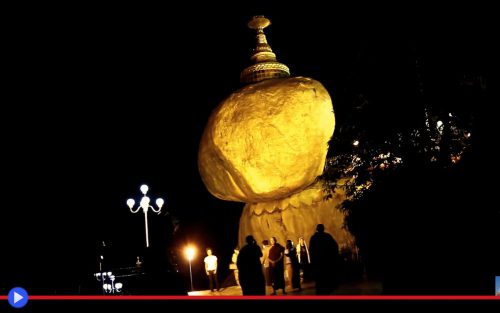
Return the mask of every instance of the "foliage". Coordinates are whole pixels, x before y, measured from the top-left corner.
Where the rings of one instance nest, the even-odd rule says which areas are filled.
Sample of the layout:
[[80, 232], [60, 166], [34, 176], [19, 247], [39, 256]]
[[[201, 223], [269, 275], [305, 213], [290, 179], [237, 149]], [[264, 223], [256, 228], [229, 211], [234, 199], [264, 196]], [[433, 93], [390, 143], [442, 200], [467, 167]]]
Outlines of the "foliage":
[[345, 189], [348, 198], [341, 207], [349, 215], [349, 203], [360, 200], [367, 191], [375, 184], [379, 183], [402, 168], [407, 167], [449, 168], [459, 163], [470, 144], [472, 136], [471, 130], [473, 123], [473, 116], [461, 116], [453, 112], [441, 112], [431, 115], [426, 107], [421, 110], [421, 116], [416, 118], [416, 123], [409, 123], [390, 132], [376, 132], [366, 119], [370, 119], [370, 114], [365, 114], [362, 107], [357, 107], [348, 119], [339, 127], [330, 142], [330, 150], [326, 161], [324, 173], [320, 178], [324, 185], [328, 198], [332, 197], [335, 189], [340, 182]]

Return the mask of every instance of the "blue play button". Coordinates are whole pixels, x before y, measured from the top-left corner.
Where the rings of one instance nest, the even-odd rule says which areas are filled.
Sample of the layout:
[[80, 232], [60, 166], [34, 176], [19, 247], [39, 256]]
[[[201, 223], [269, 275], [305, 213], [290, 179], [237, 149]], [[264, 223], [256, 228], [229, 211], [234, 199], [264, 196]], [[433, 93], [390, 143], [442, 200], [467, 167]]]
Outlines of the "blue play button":
[[20, 308], [24, 307], [27, 303], [28, 299], [28, 294], [26, 290], [22, 288], [18, 287], [15, 287], [10, 290], [8, 294], [8, 301], [11, 306], [15, 308]]

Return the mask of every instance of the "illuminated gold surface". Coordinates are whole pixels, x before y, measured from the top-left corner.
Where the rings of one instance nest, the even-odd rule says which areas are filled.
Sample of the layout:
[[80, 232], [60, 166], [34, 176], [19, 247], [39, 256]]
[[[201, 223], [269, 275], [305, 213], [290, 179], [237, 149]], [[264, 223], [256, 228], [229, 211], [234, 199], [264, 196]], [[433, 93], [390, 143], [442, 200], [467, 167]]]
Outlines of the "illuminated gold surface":
[[329, 141], [334, 131], [335, 121], [330, 97], [326, 89], [318, 82], [309, 78], [296, 77], [290, 78], [267, 80], [246, 86], [232, 94], [215, 109], [209, 120], [200, 143], [199, 158], [199, 167], [202, 178], [207, 188], [212, 194], [220, 199], [255, 203], [284, 198], [309, 186], [323, 170]]
[[248, 23], [248, 27], [252, 29], [259, 30], [261, 30], [267, 27], [272, 24], [271, 23], [270, 20], [264, 17], [265, 16], [254, 16], [250, 22]]
[[345, 198], [345, 193], [342, 188], [337, 188], [334, 198], [324, 201], [323, 199], [325, 195], [320, 186], [315, 184], [305, 190], [284, 199], [274, 201], [257, 203], [255, 204], [249, 203], [245, 205], [240, 221], [238, 243], [242, 246], [247, 235], [252, 234], [259, 244], [265, 239], [275, 236], [281, 244], [285, 243], [287, 239], [291, 239], [297, 244], [299, 236], [303, 236], [307, 243], [309, 243], [310, 237], [314, 234], [317, 224], [321, 223], [325, 225], [326, 231], [333, 235], [340, 247], [345, 247], [352, 251], [355, 251], [354, 238], [343, 226], [345, 217], [343, 213], [339, 210], [339, 206]]
[[251, 59], [255, 64], [248, 67], [243, 70], [240, 76], [241, 82], [248, 83], [252, 83], [262, 81], [268, 79], [288, 77], [290, 76], [289, 68], [284, 64], [277, 62], [276, 56], [268, 43], [263, 30], [271, 24], [270, 20], [262, 16], [254, 16], [252, 20], [248, 23], [248, 27], [252, 29], [257, 30], [257, 34], [256, 38], [257, 42]]
[[332, 199], [324, 200], [325, 194], [315, 180], [323, 171], [329, 141], [334, 131], [335, 119], [329, 94], [321, 84], [313, 79], [301, 77], [290, 78], [290, 72], [287, 66], [279, 62], [268, 43], [263, 30], [272, 23], [263, 16], [256, 16], [247, 25], [257, 31], [257, 44], [251, 59], [254, 63], [242, 71], [240, 78], [243, 83], [253, 83], [233, 93], [219, 104], [210, 117], [201, 140], [198, 159], [200, 174], [208, 190], [216, 197], [225, 200], [247, 202], [240, 219], [239, 242], [241, 247], [247, 235], [252, 234], [260, 243], [274, 235], [283, 245], [288, 238], [296, 242], [301, 235], [308, 243], [318, 223], [324, 224], [327, 232], [333, 235], [341, 247], [355, 251], [353, 236], [343, 227], [345, 216], [338, 208], [346, 196], [340, 186]]

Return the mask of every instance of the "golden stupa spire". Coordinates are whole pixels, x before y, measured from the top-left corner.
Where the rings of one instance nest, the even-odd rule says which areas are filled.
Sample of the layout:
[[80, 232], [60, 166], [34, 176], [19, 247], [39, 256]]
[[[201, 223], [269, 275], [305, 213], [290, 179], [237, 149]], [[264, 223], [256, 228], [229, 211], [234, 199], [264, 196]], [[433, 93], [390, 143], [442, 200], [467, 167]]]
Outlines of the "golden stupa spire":
[[241, 72], [240, 81], [244, 83], [253, 83], [268, 79], [286, 77], [290, 76], [289, 68], [284, 64], [277, 62], [276, 57], [267, 41], [266, 37], [263, 30], [271, 24], [270, 20], [262, 16], [254, 16], [252, 20], [248, 24], [249, 28], [257, 30], [257, 44], [251, 59], [254, 63], [254, 64], [246, 68]]

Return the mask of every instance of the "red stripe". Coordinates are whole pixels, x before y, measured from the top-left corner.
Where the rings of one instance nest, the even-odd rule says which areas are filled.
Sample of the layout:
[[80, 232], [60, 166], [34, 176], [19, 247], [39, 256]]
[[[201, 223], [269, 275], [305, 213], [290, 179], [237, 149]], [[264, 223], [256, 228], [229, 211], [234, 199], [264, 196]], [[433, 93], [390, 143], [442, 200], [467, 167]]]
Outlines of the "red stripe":
[[[500, 300], [499, 296], [456, 296], [451, 295], [445, 296], [392, 296], [364, 295], [308, 296], [222, 296], [154, 296], [150, 295], [138, 296], [101, 296], [79, 295], [29, 295], [29, 300], [102, 300], [106, 301], [121, 300]], [[0, 300], [7, 300], [7, 296], [0, 296]]]

